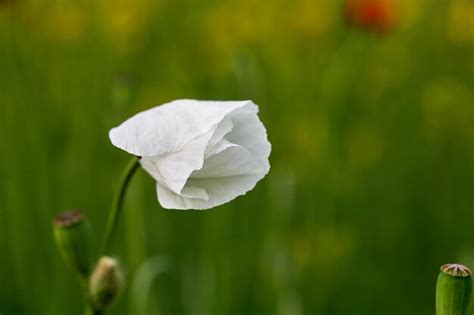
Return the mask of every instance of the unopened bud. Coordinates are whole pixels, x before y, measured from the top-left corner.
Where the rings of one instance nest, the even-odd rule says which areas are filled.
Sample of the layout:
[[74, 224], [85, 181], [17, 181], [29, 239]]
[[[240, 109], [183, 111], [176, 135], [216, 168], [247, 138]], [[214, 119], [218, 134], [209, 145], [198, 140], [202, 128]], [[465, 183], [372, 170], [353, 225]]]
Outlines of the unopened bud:
[[90, 264], [91, 258], [89, 245], [90, 239], [90, 226], [85, 217], [84, 213], [80, 210], [71, 210], [60, 214], [54, 218], [52, 222], [55, 240], [60, 252], [67, 264], [71, 266], [75, 270], [83, 277], [87, 277], [90, 271]]
[[472, 286], [471, 274], [471, 270], [463, 265], [455, 264], [447, 264], [442, 266], [441, 266], [436, 289], [436, 315], [467, 315], [468, 311]]
[[110, 257], [104, 256], [99, 261], [90, 278], [90, 297], [94, 307], [100, 310], [105, 310], [111, 305], [120, 293], [123, 287], [124, 280], [122, 271], [118, 262], [116, 259]]

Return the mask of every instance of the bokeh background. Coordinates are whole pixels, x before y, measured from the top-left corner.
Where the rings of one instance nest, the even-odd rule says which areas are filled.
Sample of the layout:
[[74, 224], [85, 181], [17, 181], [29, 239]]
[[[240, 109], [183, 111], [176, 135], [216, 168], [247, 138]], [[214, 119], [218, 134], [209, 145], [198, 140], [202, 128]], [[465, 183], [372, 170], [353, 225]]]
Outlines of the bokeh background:
[[434, 314], [434, 287], [440, 264], [457, 261], [474, 266], [474, 1], [370, 0], [362, 6], [355, 1], [292, 0], [196, 1], [146, 0], [124, 1], [54, 1], [0, 0], [0, 313], [4, 315], [25, 314], [82, 314], [82, 294], [76, 278], [62, 261], [52, 239], [51, 218], [67, 208], [85, 208], [94, 229], [95, 246], [100, 241], [114, 185], [130, 156], [109, 144], [108, 130], [136, 112], [176, 98], [217, 99], [253, 99], [259, 106], [273, 146], [271, 172], [252, 192], [228, 204], [209, 211], [173, 211], [161, 209], [156, 201], [153, 180], [142, 171], [133, 179], [112, 251], [127, 269], [127, 289], [109, 314], [190, 314], [268, 314], [291, 315], [316, 314]]

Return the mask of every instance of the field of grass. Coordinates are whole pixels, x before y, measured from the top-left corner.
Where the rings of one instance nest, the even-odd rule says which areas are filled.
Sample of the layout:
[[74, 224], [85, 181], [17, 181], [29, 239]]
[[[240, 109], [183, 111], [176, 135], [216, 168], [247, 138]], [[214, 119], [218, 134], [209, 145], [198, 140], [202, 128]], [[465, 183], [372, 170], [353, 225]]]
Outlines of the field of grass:
[[154, 0], [118, 1], [66, 1], [0, 0], [0, 311], [1, 315], [40, 314], [82, 314], [82, 294], [75, 275], [66, 267], [54, 245], [50, 221], [55, 214], [70, 208], [84, 208], [93, 226], [95, 246], [99, 245], [115, 183], [130, 157], [110, 144], [107, 131], [138, 111], [178, 98], [234, 100], [251, 99], [258, 104], [273, 147], [270, 173], [254, 190], [226, 205], [207, 211], [165, 211], [157, 204], [153, 179], [141, 170], [132, 182], [112, 250], [126, 268], [127, 286], [120, 300], [108, 314], [210, 315], [266, 314], [389, 315], [434, 314], [434, 289], [440, 264], [458, 261], [474, 268], [474, 6], [472, 1], [398, 0], [396, 25], [382, 33], [347, 25], [343, 15], [343, 1], [304, 0], [182, 1]]

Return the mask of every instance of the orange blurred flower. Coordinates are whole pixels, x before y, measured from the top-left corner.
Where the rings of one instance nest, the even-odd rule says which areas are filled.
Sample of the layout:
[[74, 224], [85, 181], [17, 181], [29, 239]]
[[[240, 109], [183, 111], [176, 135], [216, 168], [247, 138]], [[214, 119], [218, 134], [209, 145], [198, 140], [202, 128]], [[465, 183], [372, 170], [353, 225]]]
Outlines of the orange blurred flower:
[[368, 30], [380, 33], [384, 33], [391, 30], [398, 22], [398, 11], [394, 0], [347, 0], [344, 10], [346, 20], [349, 24]]

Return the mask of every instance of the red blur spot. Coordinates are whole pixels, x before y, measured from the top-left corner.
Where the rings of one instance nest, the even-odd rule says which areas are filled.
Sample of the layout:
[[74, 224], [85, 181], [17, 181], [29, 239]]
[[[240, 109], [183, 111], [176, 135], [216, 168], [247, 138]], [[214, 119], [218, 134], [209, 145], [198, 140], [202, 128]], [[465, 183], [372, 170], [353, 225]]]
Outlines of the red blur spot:
[[398, 11], [393, 0], [347, 0], [345, 7], [345, 15], [347, 22], [351, 25], [364, 29], [381, 33], [384, 33], [392, 30], [397, 23], [398, 19], [397, 15]]

